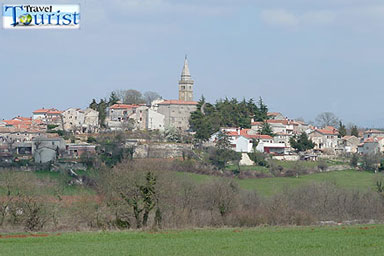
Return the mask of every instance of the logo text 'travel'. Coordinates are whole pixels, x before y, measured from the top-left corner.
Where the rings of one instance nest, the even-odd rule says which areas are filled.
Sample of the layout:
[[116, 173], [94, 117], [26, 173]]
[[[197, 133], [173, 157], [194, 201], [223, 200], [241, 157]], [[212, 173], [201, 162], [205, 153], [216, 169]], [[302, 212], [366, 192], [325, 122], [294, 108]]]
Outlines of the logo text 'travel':
[[6, 29], [77, 29], [80, 27], [80, 5], [25, 5], [21, 4], [15, 5], [3, 4], [3, 28]]

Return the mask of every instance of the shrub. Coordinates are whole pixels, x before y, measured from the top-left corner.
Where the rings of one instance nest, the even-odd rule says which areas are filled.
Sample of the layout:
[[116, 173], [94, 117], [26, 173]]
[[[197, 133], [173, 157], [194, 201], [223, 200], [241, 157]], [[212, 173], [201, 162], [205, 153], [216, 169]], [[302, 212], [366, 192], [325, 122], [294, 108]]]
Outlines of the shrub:
[[320, 160], [318, 164], [318, 169], [321, 171], [326, 171], [328, 169], [328, 165], [324, 160]]

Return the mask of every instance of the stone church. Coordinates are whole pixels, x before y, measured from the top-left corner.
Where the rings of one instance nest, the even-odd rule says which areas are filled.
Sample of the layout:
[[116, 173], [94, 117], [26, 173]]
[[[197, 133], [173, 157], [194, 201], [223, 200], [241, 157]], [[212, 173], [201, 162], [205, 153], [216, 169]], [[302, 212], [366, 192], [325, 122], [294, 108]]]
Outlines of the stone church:
[[183, 131], [189, 130], [189, 122], [190, 114], [197, 109], [197, 102], [193, 101], [193, 90], [194, 82], [190, 74], [188, 61], [186, 56], [179, 84], [179, 100], [166, 100], [158, 104], [158, 112], [165, 116], [164, 123], [165, 128], [173, 127]]

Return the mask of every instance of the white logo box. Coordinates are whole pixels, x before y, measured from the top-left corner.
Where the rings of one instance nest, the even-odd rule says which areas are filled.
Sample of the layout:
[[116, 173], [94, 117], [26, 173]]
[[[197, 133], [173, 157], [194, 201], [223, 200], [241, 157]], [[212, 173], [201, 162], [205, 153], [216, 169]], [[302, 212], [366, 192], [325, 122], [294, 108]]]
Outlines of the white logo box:
[[62, 5], [48, 4], [3, 4], [2, 8], [3, 18], [3, 28], [6, 29], [80, 29], [80, 4], [66, 4]]

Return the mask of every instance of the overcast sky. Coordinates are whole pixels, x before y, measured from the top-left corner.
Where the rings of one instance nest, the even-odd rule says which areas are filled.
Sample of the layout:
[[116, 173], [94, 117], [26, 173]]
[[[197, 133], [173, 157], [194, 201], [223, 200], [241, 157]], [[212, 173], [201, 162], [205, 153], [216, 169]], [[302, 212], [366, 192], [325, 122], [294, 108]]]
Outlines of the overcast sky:
[[[106, 97], [112, 90], [133, 88], [142, 91], [157, 91], [166, 99], [178, 98], [178, 81], [182, 68], [184, 55], [188, 54], [191, 73], [195, 83], [195, 101], [203, 94], [210, 102], [223, 97], [256, 98], [261, 96], [272, 111], [279, 111], [292, 118], [301, 117], [307, 120], [314, 120], [317, 114], [326, 111], [333, 112], [347, 123], [352, 122], [362, 126], [384, 127], [384, 2], [376, 0], [174, 0], [111, 0], [53, 1], [45, 0], [40, 3], [81, 3], [81, 29], [76, 31], [36, 30], [0, 30], [1, 79], [0, 84], [0, 118], [11, 118], [18, 115], [30, 116], [32, 111], [40, 107], [64, 109], [71, 107], [86, 107], [92, 99]], [[21, 1], [25, 3], [39, 3], [39, 1]]]

